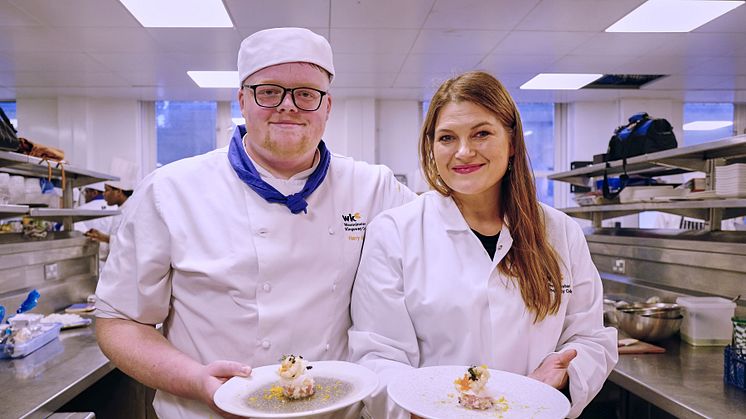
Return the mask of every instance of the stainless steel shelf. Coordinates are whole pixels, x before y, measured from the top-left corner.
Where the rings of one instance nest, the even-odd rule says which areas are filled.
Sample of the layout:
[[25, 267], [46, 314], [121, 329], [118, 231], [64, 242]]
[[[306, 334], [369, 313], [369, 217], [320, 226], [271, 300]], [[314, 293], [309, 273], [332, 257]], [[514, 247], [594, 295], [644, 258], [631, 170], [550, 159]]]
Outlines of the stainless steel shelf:
[[71, 218], [73, 223], [80, 221], [109, 216], [120, 215], [120, 210], [113, 210], [63, 209], [33, 208], [28, 211], [29, 216], [39, 219], [58, 222], [62, 222], [67, 218]]
[[662, 202], [647, 202], [616, 204], [599, 205], [565, 208], [560, 210], [575, 217], [593, 220], [595, 214], [600, 214], [600, 219], [604, 220], [646, 211], [659, 211], [699, 219], [708, 220], [710, 213], [710, 209], [717, 208], [722, 210], [722, 220], [746, 215], [746, 199], [712, 199], [710, 200]]
[[24, 215], [29, 212], [29, 207], [25, 205], [0, 205], [0, 219], [4, 219]]
[[[52, 161], [47, 162], [42, 159], [13, 152], [4, 151], [0, 151], [0, 171], [19, 175], [35, 177], [47, 177], [51, 166], [52, 178], [62, 178], [62, 166], [56, 162]], [[80, 168], [64, 163], [64, 167], [65, 177], [72, 182], [71, 187], [78, 187], [107, 180], [118, 180], [118, 177], [113, 176], [102, 173]]]
[[[627, 159], [627, 173], [651, 177], [675, 174], [693, 171], [708, 171], [707, 162], [714, 159], [724, 159], [721, 163], [725, 163], [729, 160], [746, 157], [746, 134], [721, 140], [693, 146], [677, 148], [638, 156]], [[617, 175], [624, 172], [622, 160], [609, 162], [609, 166], [607, 170], [605, 162], [547, 176], [549, 179], [567, 182], [580, 186], [590, 186], [591, 178], [603, 176], [605, 169], [609, 175]]]
[[[624, 162], [620, 160], [592, 165], [551, 175], [547, 178], [554, 180], [568, 182], [575, 185], [587, 187], [592, 185], [593, 180], [606, 174], [612, 176], [624, 173], [649, 177], [669, 175], [695, 171], [704, 172], [706, 176], [706, 190], [714, 194], [715, 186], [715, 167], [746, 160], [746, 134], [693, 146], [677, 148], [638, 156], [627, 159], [625, 168]], [[706, 199], [669, 202], [647, 202], [589, 206], [560, 209], [566, 213], [575, 217], [591, 220], [594, 227], [600, 227], [603, 220], [649, 211], [659, 211], [703, 220], [710, 231], [720, 230], [722, 220], [746, 215], [746, 199]]]

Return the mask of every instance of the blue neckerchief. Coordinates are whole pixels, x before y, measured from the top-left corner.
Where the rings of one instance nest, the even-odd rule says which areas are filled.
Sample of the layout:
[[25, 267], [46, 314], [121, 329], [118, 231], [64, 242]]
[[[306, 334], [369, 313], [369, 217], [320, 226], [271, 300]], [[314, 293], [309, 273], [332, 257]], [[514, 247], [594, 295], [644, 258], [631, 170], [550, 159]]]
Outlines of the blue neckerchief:
[[238, 125], [235, 130], [229, 146], [228, 158], [232, 167], [239, 178], [258, 194], [268, 202], [284, 204], [294, 215], [302, 211], [307, 214], [307, 205], [306, 198], [314, 192], [323, 181], [328, 171], [331, 155], [322, 140], [319, 145], [320, 161], [318, 165], [308, 178], [302, 190], [287, 197], [263, 180], [244, 150], [242, 139], [246, 132], [245, 125]]
[[99, 195], [95, 196], [95, 197], [91, 199], [91, 201], [98, 200], [102, 200], [104, 199], [103, 195]]

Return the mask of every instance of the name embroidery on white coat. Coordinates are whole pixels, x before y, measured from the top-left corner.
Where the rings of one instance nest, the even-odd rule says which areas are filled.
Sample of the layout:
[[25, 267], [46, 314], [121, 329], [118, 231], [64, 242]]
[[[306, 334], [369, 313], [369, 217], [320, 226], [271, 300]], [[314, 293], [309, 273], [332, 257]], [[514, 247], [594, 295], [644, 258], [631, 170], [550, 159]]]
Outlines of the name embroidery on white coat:
[[[562, 284], [561, 287], [561, 293], [564, 294], [571, 294], [573, 293], [572, 286], [568, 284]], [[548, 283], [549, 288], [550, 292], [554, 293], [555, 291], [554, 287], [552, 283]]]

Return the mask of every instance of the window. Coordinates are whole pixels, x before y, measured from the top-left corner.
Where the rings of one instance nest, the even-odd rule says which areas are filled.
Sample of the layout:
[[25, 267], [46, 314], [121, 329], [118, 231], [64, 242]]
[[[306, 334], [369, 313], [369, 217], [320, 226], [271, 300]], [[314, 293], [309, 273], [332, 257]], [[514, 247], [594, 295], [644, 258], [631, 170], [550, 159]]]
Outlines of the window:
[[683, 129], [684, 133], [683, 143], [679, 140], [679, 146], [690, 146], [729, 137], [734, 135], [734, 107], [732, 103], [685, 103], [683, 115], [684, 123]]
[[526, 144], [534, 173], [538, 198], [541, 202], [554, 207], [554, 183], [547, 178], [554, 170], [555, 149], [554, 128], [554, 103], [518, 103]]
[[235, 129], [235, 126], [245, 124], [245, 121], [241, 113], [240, 105], [239, 105], [238, 101], [231, 101], [231, 119], [234, 125], [231, 130]]
[[161, 166], [180, 159], [205, 153], [216, 148], [216, 128], [217, 102], [197, 102], [157, 101], [156, 106], [157, 166]]
[[2, 108], [4, 112], [10, 120], [10, 121], [15, 128], [18, 129], [18, 124], [16, 110], [16, 102], [0, 102], [0, 108]]

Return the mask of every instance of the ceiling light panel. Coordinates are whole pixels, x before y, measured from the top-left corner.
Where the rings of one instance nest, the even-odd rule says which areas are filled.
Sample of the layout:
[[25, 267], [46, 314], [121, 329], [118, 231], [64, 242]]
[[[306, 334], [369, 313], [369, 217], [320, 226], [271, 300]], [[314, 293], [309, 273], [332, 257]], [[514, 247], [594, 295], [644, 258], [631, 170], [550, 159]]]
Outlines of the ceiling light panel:
[[144, 27], [163, 28], [207, 28], [227, 28], [234, 26], [221, 0], [119, 0]]
[[530, 90], [577, 90], [603, 76], [602, 74], [581, 74], [559, 73], [541, 73], [522, 85], [519, 89]]
[[606, 32], [689, 32], [744, 4], [744, 1], [681, 0], [649, 0], [606, 29]]
[[237, 71], [187, 71], [188, 76], [201, 88], [238, 88], [238, 80], [239, 76]]

